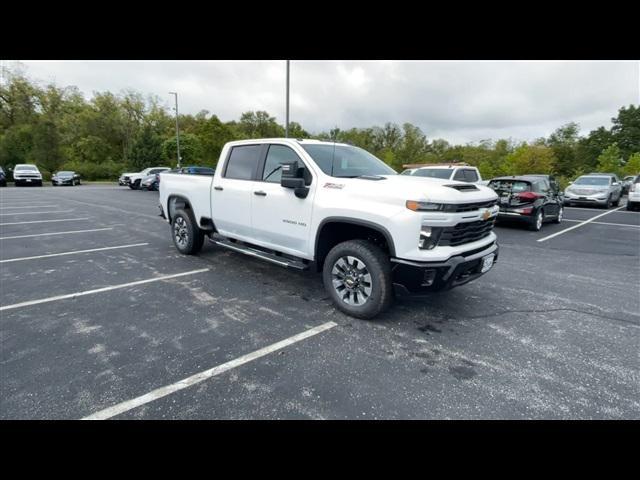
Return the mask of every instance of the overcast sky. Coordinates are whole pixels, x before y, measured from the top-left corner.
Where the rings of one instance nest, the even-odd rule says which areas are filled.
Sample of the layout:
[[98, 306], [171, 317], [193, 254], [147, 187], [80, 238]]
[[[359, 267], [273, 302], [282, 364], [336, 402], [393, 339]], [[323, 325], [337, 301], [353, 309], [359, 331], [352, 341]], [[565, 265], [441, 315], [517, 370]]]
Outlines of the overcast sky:
[[[419, 126], [429, 139], [443, 138], [453, 143], [473, 142], [488, 138], [509, 138], [530, 140], [547, 135], [559, 126], [571, 121], [579, 122], [583, 135], [602, 125], [610, 128], [610, 120], [621, 106], [640, 103], [640, 62], [602, 61], [560, 62], [390, 61], [291, 61], [291, 120], [298, 122], [308, 131], [316, 133], [338, 126], [343, 129], [381, 125], [388, 121], [399, 123], [409, 122]], [[119, 92], [124, 89], [134, 89], [146, 94], [155, 94], [170, 103], [169, 91], [178, 91], [180, 112], [194, 114], [203, 109], [216, 114], [222, 121], [237, 120], [242, 112], [250, 110], [266, 110], [283, 125], [285, 117], [285, 61], [21, 61], [28, 76], [43, 83], [53, 81], [60, 86], [76, 85], [89, 99], [94, 91]]]

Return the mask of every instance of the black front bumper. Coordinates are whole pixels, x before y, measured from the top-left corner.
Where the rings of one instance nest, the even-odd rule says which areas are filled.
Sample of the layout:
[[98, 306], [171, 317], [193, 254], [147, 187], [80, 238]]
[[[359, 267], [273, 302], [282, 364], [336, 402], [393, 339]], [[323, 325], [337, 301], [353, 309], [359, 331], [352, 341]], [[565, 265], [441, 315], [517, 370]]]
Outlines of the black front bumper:
[[471, 252], [466, 252], [465, 256], [461, 255], [455, 256], [443, 262], [418, 262], [399, 259], [392, 259], [392, 272], [394, 286], [397, 294], [404, 295], [421, 294], [431, 292], [447, 290], [464, 284], [474, 280], [485, 274], [481, 272], [483, 258], [490, 254], [494, 254], [494, 263], [498, 261], [499, 251], [499, 245], [495, 241], [494, 243]]

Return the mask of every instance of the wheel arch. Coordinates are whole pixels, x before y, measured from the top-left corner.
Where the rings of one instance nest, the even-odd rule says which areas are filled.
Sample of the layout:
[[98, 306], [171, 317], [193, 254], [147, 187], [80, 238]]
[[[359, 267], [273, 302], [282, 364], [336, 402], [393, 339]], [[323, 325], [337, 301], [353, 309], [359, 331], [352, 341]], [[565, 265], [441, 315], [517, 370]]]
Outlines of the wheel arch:
[[314, 258], [318, 271], [322, 271], [322, 266], [328, 253], [335, 245], [344, 241], [356, 239], [362, 239], [369, 240], [378, 245], [392, 257], [396, 254], [395, 246], [392, 235], [384, 226], [370, 221], [345, 217], [327, 217], [322, 221], [318, 227], [315, 239], [314, 250]]

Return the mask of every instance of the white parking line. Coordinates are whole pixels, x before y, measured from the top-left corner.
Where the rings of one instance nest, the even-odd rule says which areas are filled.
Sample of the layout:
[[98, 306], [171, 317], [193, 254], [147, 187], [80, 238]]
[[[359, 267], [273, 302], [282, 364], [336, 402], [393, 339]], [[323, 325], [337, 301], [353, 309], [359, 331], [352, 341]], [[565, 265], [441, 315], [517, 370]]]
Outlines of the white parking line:
[[73, 211], [75, 210], [64, 210], [60, 211], [52, 211], [30, 212], [18, 212], [4, 213], [0, 213], [0, 216], [19, 215], [30, 215], [43, 214], [64, 213], [68, 213]]
[[619, 207], [615, 209], [608, 211], [596, 216], [582, 222], [577, 225], [570, 227], [566, 229], [543, 238], [537, 240], [537, 242], [542, 242], [560, 235], [575, 229], [592, 222], [593, 221], [604, 216], [619, 210], [625, 207]]
[[101, 288], [62, 295], [29, 301], [4, 306], [0, 306], [0, 311], [15, 309], [38, 304], [45, 303], [88, 295], [105, 292], [113, 290], [155, 282], [209, 271], [209, 268], [194, 270], [186, 272], [158, 277], [122, 284], [109, 286]]
[[69, 255], [111, 250], [144, 246], [149, 245], [149, 243], [140, 243], [136, 244], [133, 244], [117, 246], [107, 247], [74, 251], [43, 255], [27, 257], [15, 258], [10, 259], [0, 260], [0, 264], [3, 263], [7, 263], [21, 261], [38, 259]]
[[[621, 224], [617, 223], [597, 222], [590, 222], [594, 224], [605, 225], [618, 226], [627, 227], [640, 228], [640, 225]], [[572, 222], [583, 222], [583, 220], [572, 220], [564, 218], [563, 221]]]
[[276, 351], [337, 326], [336, 322], [330, 321], [291, 337], [235, 359], [212, 368], [193, 375], [170, 385], [165, 386], [152, 391], [146, 394], [105, 409], [83, 418], [82, 420], [105, 420], [161, 398], [194, 385]]
[[108, 227], [106, 228], [91, 229], [71, 231], [59, 232], [55, 232], [35, 234], [15, 236], [1, 237], [0, 236], [0, 240], [4, 240], [26, 238], [56, 235], [63, 235], [80, 233], [101, 231], [110, 230], [114, 227]]
[[29, 205], [25, 206], [7, 207], [0, 207], [0, 210], [9, 209], [16, 209], [35, 208], [48, 208], [57, 207], [57, 205]]
[[91, 219], [88, 217], [83, 217], [81, 218], [58, 219], [50, 220], [42, 220], [34, 221], [20, 222], [0, 223], [0, 226], [11, 225], [31, 224], [42, 223], [60, 222], [69, 221], [82, 221]]
[[[570, 207], [564, 207], [565, 209], [569, 210], [582, 210], [587, 211], [594, 212], [598, 210], [597, 208], [590, 208]], [[623, 211], [619, 213], [634, 213], [636, 212], [627, 211]], [[626, 204], [625, 204], [621, 206], [626, 208]]]

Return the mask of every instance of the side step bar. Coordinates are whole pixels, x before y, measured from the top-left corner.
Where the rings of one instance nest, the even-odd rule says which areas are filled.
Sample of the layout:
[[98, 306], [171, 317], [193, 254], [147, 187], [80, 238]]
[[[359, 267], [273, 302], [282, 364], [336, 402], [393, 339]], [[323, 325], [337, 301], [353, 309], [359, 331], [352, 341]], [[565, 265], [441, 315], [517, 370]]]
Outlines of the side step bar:
[[280, 256], [260, 250], [256, 248], [253, 248], [241, 243], [234, 243], [226, 239], [210, 238], [210, 241], [215, 244], [222, 247], [267, 261], [285, 267], [301, 270], [305, 270], [309, 268], [308, 265], [301, 261]]

